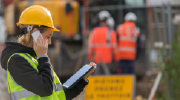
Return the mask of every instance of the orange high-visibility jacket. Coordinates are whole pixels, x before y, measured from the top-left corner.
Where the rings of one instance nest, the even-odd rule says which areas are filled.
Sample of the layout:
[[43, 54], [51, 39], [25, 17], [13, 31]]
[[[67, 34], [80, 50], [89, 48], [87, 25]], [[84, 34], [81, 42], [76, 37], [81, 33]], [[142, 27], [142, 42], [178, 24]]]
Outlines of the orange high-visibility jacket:
[[129, 22], [126, 22], [118, 27], [117, 29], [117, 33], [119, 37], [118, 47], [116, 51], [118, 54], [119, 60], [135, 60], [136, 56], [137, 40], [138, 36], [139, 38], [140, 33], [139, 28], [137, 28], [134, 22], [133, 22], [127, 21]]
[[94, 28], [91, 34], [90, 33], [89, 44], [89, 49], [88, 47], [89, 51], [88, 58], [91, 62], [92, 60], [96, 63], [100, 63], [102, 62], [107, 64], [112, 62], [112, 61], [114, 57], [114, 60], [118, 61], [117, 57], [116, 56], [115, 51], [117, 48], [117, 40], [115, 31], [111, 31], [108, 27], [104, 26], [102, 26]]

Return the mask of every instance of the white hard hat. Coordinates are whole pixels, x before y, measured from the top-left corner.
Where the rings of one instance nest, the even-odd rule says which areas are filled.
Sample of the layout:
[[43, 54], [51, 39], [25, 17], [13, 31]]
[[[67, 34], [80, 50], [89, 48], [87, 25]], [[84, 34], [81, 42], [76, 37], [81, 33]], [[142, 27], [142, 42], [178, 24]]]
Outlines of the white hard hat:
[[100, 20], [104, 20], [105, 18], [109, 18], [111, 16], [109, 12], [104, 10], [102, 11], [100, 11], [98, 15]]
[[134, 13], [130, 12], [126, 14], [124, 19], [126, 20], [124, 21], [136, 21], [137, 19], [136, 15]]
[[115, 23], [113, 18], [111, 17], [110, 16], [107, 20], [107, 24], [112, 28], [113, 28]]

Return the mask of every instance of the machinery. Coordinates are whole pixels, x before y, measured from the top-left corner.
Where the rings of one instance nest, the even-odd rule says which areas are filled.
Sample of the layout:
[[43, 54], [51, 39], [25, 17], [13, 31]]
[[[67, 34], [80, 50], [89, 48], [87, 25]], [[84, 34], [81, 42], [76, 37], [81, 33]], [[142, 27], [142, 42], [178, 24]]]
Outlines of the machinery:
[[[79, 3], [75, 1], [73, 1], [70, 3], [72, 8], [71, 15], [69, 13], [66, 9], [66, 4], [68, 3], [64, 0], [34, 0], [33, 3], [33, 5], [40, 5], [45, 7], [51, 12], [51, 16], [52, 16], [54, 22], [54, 26], [59, 29], [60, 29], [60, 34], [64, 34], [65, 35], [70, 34], [75, 35], [73, 34], [78, 34], [79, 32]], [[23, 0], [15, 2], [15, 11], [16, 9], [15, 13], [17, 17], [18, 18], [16, 18], [15, 22], [17, 22], [16, 20], [17, 20], [21, 13], [25, 8], [29, 6], [29, 0]]]
[[[27, 7], [33, 4], [36, 5], [40, 5], [46, 7], [51, 13], [54, 22], [54, 26], [58, 29], [60, 29], [60, 32], [54, 32], [54, 34], [52, 38], [52, 45], [49, 46], [49, 56], [56, 72], [59, 77], [67, 78], [77, 71], [80, 67], [86, 63], [88, 63], [87, 58], [87, 38], [89, 31], [93, 29], [93, 27], [97, 26], [98, 21], [97, 20], [97, 14], [102, 9], [97, 9], [89, 11], [88, 10], [83, 12], [81, 8], [82, 4], [85, 7], [93, 8], [93, 6], [99, 6], [99, 7], [111, 4], [114, 5], [125, 4], [124, 2], [120, 2], [117, 0], [112, 0], [112, 3], [108, 0], [104, 0], [102, 5], [101, 1], [93, 0], [89, 0], [89, 5], [88, 0], [14, 0], [14, 2], [10, 4], [7, 8], [5, 12], [5, 20], [8, 33], [12, 36], [16, 36], [19, 35], [20, 31], [18, 27], [16, 27], [15, 22], [18, 22], [21, 12]], [[124, 13], [125, 12], [129, 11], [130, 9], [129, 10], [122, 8], [123, 9], [118, 9], [110, 10], [112, 17], [116, 20], [115, 27], [123, 22]], [[147, 30], [145, 25], [142, 25], [142, 21], [137, 21], [138, 26], [143, 29], [142, 33], [146, 33], [147, 32], [143, 30]], [[140, 9], [135, 9], [137, 10], [133, 10], [133, 12], [137, 12], [141, 10], [145, 13], [146, 10]], [[144, 65], [140, 59], [138, 65], [139, 66], [144, 66]], [[85, 39], [82, 33], [86, 33]], [[147, 20], [145, 16], [141, 19], [146, 20]], [[139, 18], [142, 15], [138, 15]], [[141, 57], [139, 57], [143, 59], [145, 58]], [[145, 71], [141, 72], [139, 73], [145, 73], [143, 72]], [[105, 9], [104, 7], [102, 10]]]
[[[64, 77], [69, 77], [76, 71], [74, 71], [79, 55], [80, 51], [82, 47], [82, 41], [80, 35], [80, 20], [80, 6], [79, 2], [75, 1], [61, 0], [14, 0], [9, 0], [9, 2], [5, 2], [5, 3], [9, 3], [4, 13], [5, 19], [5, 24], [7, 28], [8, 37], [10, 41], [16, 41], [17, 38], [14, 40], [10, 37], [16, 37], [20, 34], [20, 30], [19, 29], [16, 25], [15, 23], [18, 22], [21, 12], [27, 7], [32, 5], [40, 5], [46, 7], [51, 13], [51, 14], [53, 21], [55, 27], [61, 31], [59, 32], [54, 32], [54, 36], [52, 38], [52, 45], [49, 46], [49, 51], [48, 49], [49, 56], [51, 59], [52, 64], [58, 76], [61, 77], [66, 78]], [[75, 56], [73, 55], [75, 52]], [[77, 66], [81, 66], [81, 64], [79, 65]], [[77, 67], [76, 70], [78, 70]]]

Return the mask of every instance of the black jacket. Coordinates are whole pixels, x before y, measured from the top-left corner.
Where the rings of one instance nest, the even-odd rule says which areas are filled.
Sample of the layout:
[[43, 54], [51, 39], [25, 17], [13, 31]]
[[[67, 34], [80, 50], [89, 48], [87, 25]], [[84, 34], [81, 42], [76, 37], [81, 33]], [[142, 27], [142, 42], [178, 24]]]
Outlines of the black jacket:
[[[28, 90], [42, 97], [51, 95], [53, 92], [53, 78], [51, 74], [52, 68], [51, 63], [50, 65], [49, 58], [47, 57], [43, 57], [38, 59], [39, 66], [38, 67], [39, 73], [22, 57], [18, 55], [14, 55], [10, 60], [8, 65], [8, 69], [15, 82]], [[1, 62], [2, 67], [6, 70], [7, 70], [7, 62], [10, 56], [15, 53], [27, 53], [36, 58], [36, 54], [32, 48], [24, 46], [22, 44], [11, 42], [6, 42], [6, 48], [2, 51]], [[64, 88], [64, 91], [66, 96], [66, 100], [70, 100], [72, 99], [81, 93], [86, 85], [89, 83], [83, 79], [79, 81], [73, 88], [69, 89]]]

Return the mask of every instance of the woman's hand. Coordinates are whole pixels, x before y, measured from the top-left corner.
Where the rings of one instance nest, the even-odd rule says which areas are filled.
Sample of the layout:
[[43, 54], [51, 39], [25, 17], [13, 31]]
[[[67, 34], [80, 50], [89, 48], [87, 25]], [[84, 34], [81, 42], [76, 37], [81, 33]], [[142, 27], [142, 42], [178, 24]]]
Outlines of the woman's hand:
[[94, 68], [87, 74], [82, 78], [86, 80], [87, 80], [88, 77], [93, 73], [96, 68], [96, 64], [94, 62], [90, 62], [89, 66], [94, 66]]
[[45, 40], [42, 36], [41, 34], [40, 34], [37, 39], [37, 44], [33, 39], [33, 48], [37, 56], [38, 57], [42, 55], [47, 55], [48, 45], [48, 40]]

